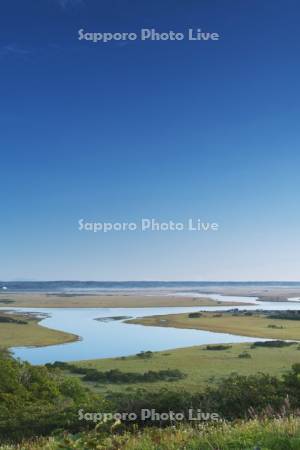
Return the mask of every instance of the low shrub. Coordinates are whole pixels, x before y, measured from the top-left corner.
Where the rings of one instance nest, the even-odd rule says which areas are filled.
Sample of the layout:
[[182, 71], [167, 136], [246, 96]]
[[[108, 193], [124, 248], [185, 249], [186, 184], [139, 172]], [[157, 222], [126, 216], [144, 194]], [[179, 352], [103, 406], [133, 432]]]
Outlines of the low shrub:
[[254, 342], [251, 346], [251, 348], [263, 347], [272, 348], [280, 348], [290, 346], [295, 344], [297, 342], [290, 342], [279, 340], [274, 340], [272, 341], [260, 341]]
[[242, 358], [248, 359], [252, 358], [251, 354], [247, 352], [242, 352], [242, 353], [238, 355], [238, 358], [244, 359]]
[[153, 352], [151, 351], [142, 351], [136, 355], [138, 357], [144, 359], [148, 359], [153, 357]]
[[215, 345], [208, 345], [206, 346], [206, 350], [220, 351], [229, 349], [233, 346], [230, 345], [219, 344]]

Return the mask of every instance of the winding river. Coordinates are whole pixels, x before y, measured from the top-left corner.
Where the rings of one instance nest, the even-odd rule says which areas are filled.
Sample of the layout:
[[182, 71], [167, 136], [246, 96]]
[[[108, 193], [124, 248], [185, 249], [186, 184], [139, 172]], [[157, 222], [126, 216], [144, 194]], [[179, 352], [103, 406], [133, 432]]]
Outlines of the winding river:
[[[158, 327], [149, 327], [124, 323], [124, 319], [111, 320], [112, 317], [129, 317], [134, 318], [153, 315], [185, 313], [195, 311], [218, 311], [231, 309], [233, 307], [221, 306], [215, 307], [167, 307], [145, 308], [10, 308], [10, 310], [36, 313], [44, 317], [41, 322], [42, 326], [75, 334], [82, 338], [78, 341], [70, 343], [43, 347], [18, 347], [11, 349], [15, 356], [35, 364], [41, 364], [57, 361], [67, 361], [125, 356], [148, 350], [157, 351], [206, 344], [252, 342], [260, 339], [228, 334], [196, 330]], [[258, 302], [255, 298], [214, 295], [208, 296], [219, 301], [235, 301], [241, 303], [254, 303], [254, 305], [239, 306], [238, 309], [251, 310], [259, 309], [270, 310], [300, 310], [300, 303], [294, 302]], [[107, 320], [94, 320], [99, 318], [110, 318]], [[197, 294], [203, 297], [205, 294]], [[4, 307], [0, 309], [8, 309]]]

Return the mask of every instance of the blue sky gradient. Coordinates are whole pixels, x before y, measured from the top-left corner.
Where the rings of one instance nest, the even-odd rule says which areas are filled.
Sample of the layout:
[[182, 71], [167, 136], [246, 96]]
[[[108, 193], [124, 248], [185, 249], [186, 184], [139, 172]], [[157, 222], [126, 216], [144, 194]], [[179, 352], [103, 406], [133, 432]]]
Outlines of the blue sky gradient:
[[[1, 4], [0, 27], [0, 137], [1, 163], [0, 280], [52, 280], [57, 279], [104, 280], [300, 280], [298, 256], [300, 251], [299, 228], [300, 157], [299, 120], [300, 115], [299, 64], [300, 36], [299, 22], [300, 4], [295, 0], [255, 0], [244, 2], [237, 0], [165, 1], [101, 0], [12, 0]], [[81, 218], [92, 221], [137, 221], [142, 217], [184, 221], [189, 217], [218, 222], [221, 229], [216, 233], [81, 233], [76, 222]], [[197, 27], [222, 35], [218, 42], [140, 42], [96, 44], [77, 40], [78, 30], [114, 32], [138, 32], [142, 28], [182, 32]]]

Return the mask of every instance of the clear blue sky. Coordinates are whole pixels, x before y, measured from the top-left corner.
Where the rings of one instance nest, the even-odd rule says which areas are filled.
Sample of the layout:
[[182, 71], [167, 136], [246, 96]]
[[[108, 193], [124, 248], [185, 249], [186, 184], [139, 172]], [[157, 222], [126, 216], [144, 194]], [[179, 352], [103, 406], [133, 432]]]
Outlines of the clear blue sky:
[[[300, 154], [299, 122], [300, 112], [300, 32], [299, 23], [300, 5], [298, 0], [192, 0], [188, 1], [166, 0], [73, 0], [12, 0], [1, 2], [0, 27], [0, 188], [1, 215], [0, 226], [0, 280], [28, 279], [35, 280], [68, 279], [99, 280], [299, 280], [300, 180], [299, 174]], [[220, 232], [208, 234], [186, 232], [168, 233], [119, 233], [96, 234], [79, 232], [77, 222], [81, 218], [92, 221], [134, 221], [142, 217], [155, 217], [160, 220], [182, 220], [193, 217], [220, 222]], [[181, 32], [193, 27], [221, 34], [219, 42], [143, 42], [96, 44], [77, 40], [78, 30], [115, 32], [120, 31], [137, 32], [144, 27], [164, 31], [175, 30]]]

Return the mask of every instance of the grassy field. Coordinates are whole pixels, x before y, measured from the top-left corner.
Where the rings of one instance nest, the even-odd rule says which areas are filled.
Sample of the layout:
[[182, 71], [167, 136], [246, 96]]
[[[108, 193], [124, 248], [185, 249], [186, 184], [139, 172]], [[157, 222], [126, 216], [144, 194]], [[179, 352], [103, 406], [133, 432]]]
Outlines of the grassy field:
[[251, 450], [255, 449], [268, 450], [296, 450], [300, 448], [300, 418], [285, 418], [243, 421], [235, 423], [224, 423], [213, 426], [201, 425], [197, 428], [186, 425], [176, 428], [172, 427], [164, 429], [157, 428], [147, 429], [133, 433], [117, 434], [112, 433], [108, 438], [97, 432], [83, 433], [77, 437], [67, 436], [52, 438], [39, 439], [35, 442], [30, 442], [14, 446], [6, 445], [0, 446], [0, 450], [42, 450], [47, 450], [96, 449], [114, 450], [118, 449], [129, 450], [183, 450]]
[[[288, 347], [280, 348], [259, 348], [251, 349], [251, 343], [244, 344], [233, 344], [228, 350], [207, 350], [205, 346], [198, 346], [153, 353], [152, 358], [146, 359], [134, 356], [110, 359], [104, 359], [85, 361], [78, 361], [73, 364], [83, 367], [95, 368], [101, 371], [107, 371], [113, 369], [118, 369], [123, 372], [138, 372], [142, 373], [152, 370], [156, 371], [168, 369], [179, 369], [188, 376], [184, 380], [169, 382], [141, 383], [131, 384], [88, 384], [100, 392], [115, 391], [124, 391], [138, 388], [157, 389], [164, 387], [171, 389], [181, 388], [190, 391], [195, 391], [209, 383], [215, 382], [225, 376], [235, 372], [245, 375], [261, 372], [279, 375], [283, 373], [295, 363], [300, 363], [300, 352], [298, 344], [294, 344]], [[244, 352], [250, 353], [251, 358], [242, 358], [238, 356]]]
[[[88, 295], [74, 294], [60, 294], [26, 293], [14, 294], [0, 293], [0, 306], [25, 307], [54, 308], [97, 308], [101, 307], [118, 308], [132, 308], [155, 307], [175, 307], [206, 306], [216, 306], [220, 305], [227, 306], [232, 306], [245, 305], [245, 303], [229, 302], [219, 302], [207, 297], [203, 297], [183, 296], [167, 295], [169, 296], [157, 295], [139, 295], [125, 294], [103, 295], [92, 294]], [[249, 298], [249, 304], [251, 304], [251, 298]]]
[[270, 319], [260, 313], [256, 313], [251, 316], [235, 315], [231, 313], [217, 312], [212, 313], [202, 313], [201, 317], [197, 318], [190, 318], [188, 314], [176, 314], [146, 317], [139, 319], [134, 319], [126, 322], [134, 324], [140, 324], [148, 326], [156, 326], [202, 330], [239, 335], [275, 339], [281, 339], [300, 340], [300, 321], [294, 320], [286, 320]]
[[[6, 323], [0, 322], [0, 347], [5, 348], [20, 346], [43, 346], [60, 344], [77, 340], [78, 336], [67, 333], [47, 328], [39, 325], [39, 319], [29, 314], [7, 314], [3, 312], [0, 312], [0, 317], [8, 317], [16, 322]], [[18, 323], [19, 321], [26, 322], [26, 324]]]

